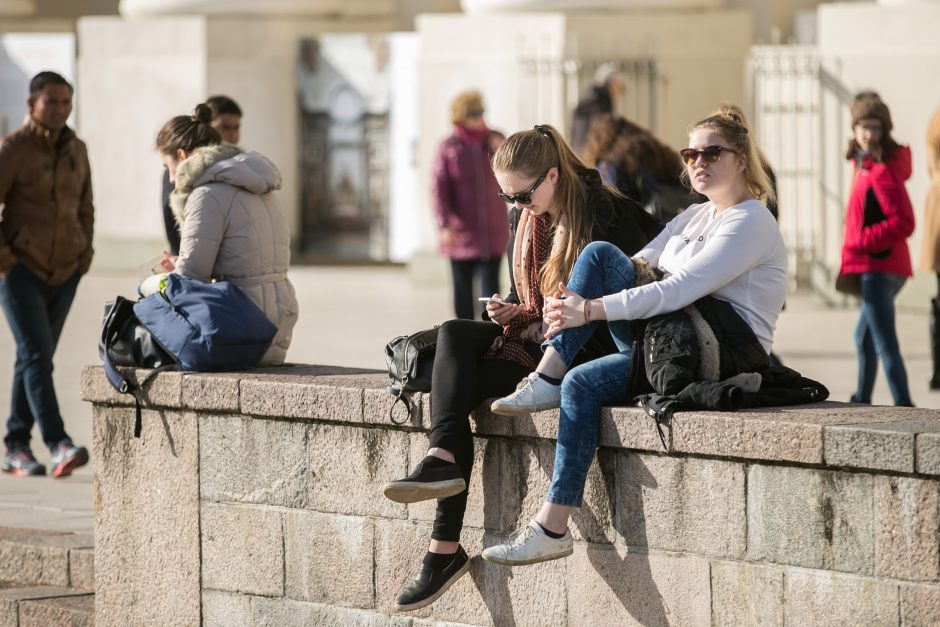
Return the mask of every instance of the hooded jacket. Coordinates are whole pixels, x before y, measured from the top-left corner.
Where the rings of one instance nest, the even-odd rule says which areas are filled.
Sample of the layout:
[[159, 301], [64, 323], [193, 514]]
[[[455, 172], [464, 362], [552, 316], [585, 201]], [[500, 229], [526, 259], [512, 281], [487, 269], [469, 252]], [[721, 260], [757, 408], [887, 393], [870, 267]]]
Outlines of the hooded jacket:
[[66, 126], [55, 139], [51, 132], [30, 118], [23, 126], [0, 143], [0, 234], [0, 272], [6, 272], [21, 263], [48, 285], [62, 285], [77, 269], [83, 274], [89, 269], [93, 254], [92, 242], [94, 214], [90, 168], [85, 144]]
[[243, 289], [253, 301], [278, 328], [274, 341], [261, 362], [262, 366], [283, 363], [298, 314], [298, 306], [293, 288], [287, 276], [290, 259], [290, 234], [278, 200], [273, 192], [281, 187], [281, 176], [275, 164], [256, 152], [243, 152], [236, 147], [222, 144], [200, 148], [178, 166], [176, 177], [176, 189], [170, 196], [171, 208], [180, 226], [181, 243], [175, 271], [180, 275], [206, 282], [213, 280], [226, 280]]
[[892, 273], [904, 277], [912, 276], [912, 266], [906, 239], [913, 233], [915, 222], [911, 201], [904, 186], [905, 181], [911, 176], [911, 154], [908, 146], [898, 147], [891, 160], [886, 162], [875, 162], [868, 156], [856, 168], [846, 212], [841, 268], [842, 274], [854, 274], [874, 272]]

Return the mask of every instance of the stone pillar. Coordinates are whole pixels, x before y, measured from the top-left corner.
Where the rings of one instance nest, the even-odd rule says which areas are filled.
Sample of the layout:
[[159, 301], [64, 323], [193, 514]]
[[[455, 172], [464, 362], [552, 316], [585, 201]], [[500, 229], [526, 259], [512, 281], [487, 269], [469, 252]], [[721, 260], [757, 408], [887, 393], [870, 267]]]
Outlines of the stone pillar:
[[124, 15], [178, 15], [183, 14], [216, 15], [306, 16], [325, 17], [360, 17], [393, 14], [395, 7], [393, 0], [266, 0], [262, 2], [255, 0], [121, 0], [119, 7], [120, 13]]
[[34, 0], [0, 0], [0, 16], [26, 16], [34, 14], [36, 9]]

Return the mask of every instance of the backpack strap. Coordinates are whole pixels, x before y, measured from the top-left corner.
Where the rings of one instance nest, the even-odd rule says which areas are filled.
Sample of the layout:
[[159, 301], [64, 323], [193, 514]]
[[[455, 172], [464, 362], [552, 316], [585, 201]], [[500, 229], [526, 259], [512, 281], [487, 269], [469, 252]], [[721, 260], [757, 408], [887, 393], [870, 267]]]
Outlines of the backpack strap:
[[153, 369], [143, 380], [136, 384], [131, 383], [115, 366], [108, 351], [105, 347], [103, 358], [105, 373], [108, 380], [119, 393], [132, 395], [135, 401], [135, 414], [134, 437], [139, 439], [142, 429], [142, 412], [140, 392], [160, 373], [179, 369], [178, 364], [170, 364]]

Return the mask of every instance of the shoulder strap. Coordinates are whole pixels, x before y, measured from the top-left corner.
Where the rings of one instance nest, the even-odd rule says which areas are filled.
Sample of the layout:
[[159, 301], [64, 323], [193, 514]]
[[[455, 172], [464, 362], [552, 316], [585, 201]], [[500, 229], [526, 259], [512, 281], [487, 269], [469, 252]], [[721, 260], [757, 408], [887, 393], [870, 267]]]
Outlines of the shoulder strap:
[[[388, 417], [393, 424], [399, 425], [403, 425], [409, 422], [415, 423], [420, 421], [422, 401], [415, 402], [410, 394], [406, 394], [400, 390], [389, 410]], [[394, 409], [399, 402], [405, 405], [407, 412], [406, 417], [400, 420], [396, 419], [394, 415]]]
[[142, 430], [141, 399], [139, 392], [143, 389], [160, 373], [179, 369], [177, 364], [172, 364], [159, 367], [154, 369], [141, 381], [135, 385], [128, 380], [115, 366], [106, 347], [103, 356], [105, 374], [111, 384], [119, 393], [132, 395], [135, 400], [135, 414], [134, 437], [139, 438]]

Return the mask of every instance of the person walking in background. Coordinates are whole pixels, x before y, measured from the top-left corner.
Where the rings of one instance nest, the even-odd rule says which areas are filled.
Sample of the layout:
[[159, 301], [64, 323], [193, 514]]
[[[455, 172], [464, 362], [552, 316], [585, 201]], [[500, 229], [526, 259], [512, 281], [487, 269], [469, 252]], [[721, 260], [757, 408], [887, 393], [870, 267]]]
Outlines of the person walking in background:
[[580, 155], [586, 144], [592, 121], [599, 115], [612, 114], [625, 90], [625, 85], [623, 76], [612, 63], [603, 63], [595, 71], [593, 83], [579, 101], [573, 113], [571, 128], [571, 147]]
[[912, 406], [907, 377], [896, 331], [894, 299], [908, 277], [912, 276], [911, 260], [906, 240], [913, 233], [915, 221], [912, 206], [904, 184], [911, 174], [911, 153], [909, 147], [900, 145], [891, 137], [892, 123], [889, 109], [876, 92], [864, 90], [855, 96], [851, 109], [853, 136], [849, 143], [845, 159], [853, 163], [854, 175], [846, 212], [840, 276], [854, 278], [861, 300], [861, 311], [855, 334], [858, 362], [857, 386], [851, 402], [870, 403], [880, 357], [895, 405]]
[[931, 376], [928, 387], [933, 390], [940, 389], [940, 326], [940, 263], [940, 109], [936, 110], [930, 122], [927, 133], [927, 163], [930, 185], [924, 207], [924, 223], [920, 262], [920, 270], [936, 273], [938, 283], [938, 297], [931, 300], [929, 329], [930, 333], [932, 364]]
[[[471, 90], [458, 94], [451, 104], [453, 133], [440, 144], [434, 164], [432, 181], [435, 213], [439, 234], [439, 251], [450, 259], [453, 281], [453, 295], [456, 318], [473, 319], [476, 312], [475, 295], [488, 295], [500, 292], [499, 275], [502, 255], [509, 237], [507, 206], [498, 196], [499, 188], [492, 170], [491, 157], [504, 139], [503, 135], [488, 128], [484, 118], [484, 103], [480, 92]], [[475, 275], [480, 285], [478, 293], [472, 288]]]
[[51, 452], [52, 477], [64, 477], [89, 461], [87, 449], [74, 445], [66, 431], [56, 395], [53, 378], [53, 357], [81, 277], [91, 265], [94, 215], [90, 166], [85, 145], [66, 124], [72, 110], [73, 86], [60, 75], [48, 71], [37, 74], [30, 82], [28, 104], [29, 115], [24, 125], [0, 143], [0, 281], [0, 303], [16, 343], [16, 356], [2, 470], [13, 475], [44, 475], [47, 469], [35, 459], [30, 447], [31, 430], [37, 422], [44, 442]]
[[[221, 134], [212, 127], [213, 115], [208, 104], [199, 104], [191, 116], [177, 116], [166, 122], [157, 135], [156, 146], [174, 188], [170, 196], [170, 205], [177, 223], [181, 225], [181, 242], [179, 256], [165, 255], [161, 266], [182, 276], [205, 282], [224, 279], [243, 290], [279, 330], [260, 365], [276, 365], [284, 362], [298, 314], [298, 307], [293, 286], [287, 277], [290, 260], [290, 234], [275, 191], [281, 187], [281, 174], [273, 163], [257, 152], [245, 152], [233, 145], [222, 142]], [[155, 275], [141, 284], [140, 293], [147, 295], [160, 289], [162, 275]]]
[[[210, 125], [219, 133], [223, 142], [233, 145], [239, 144], [242, 111], [238, 104], [232, 99], [223, 95], [216, 95], [209, 98], [205, 103], [209, 108], [212, 114]], [[180, 239], [179, 227], [170, 207], [170, 195], [174, 187], [170, 180], [168, 171], [164, 168], [162, 187], [162, 202], [164, 226], [170, 254], [175, 256], [179, 255]]]
[[[505, 299], [494, 297], [486, 306], [488, 321], [450, 320], [439, 328], [430, 395], [431, 425], [427, 455], [407, 477], [386, 484], [384, 496], [402, 504], [437, 498], [437, 510], [428, 551], [414, 580], [397, 596], [396, 610], [411, 611], [430, 605], [469, 569], [469, 557], [459, 544], [474, 461], [474, 445], [469, 415], [486, 398], [511, 392], [519, 378], [531, 372], [540, 356], [539, 342], [544, 339], [543, 306], [546, 293], [551, 294], [559, 281], [566, 280], [580, 250], [590, 242], [602, 240], [626, 254], [634, 254], [662, 228], [634, 202], [603, 186], [596, 170], [584, 166], [554, 127], [540, 124], [532, 130], [515, 133], [496, 152], [493, 162], [502, 200], [513, 205], [509, 217], [513, 237], [506, 250], [509, 261], [511, 293]], [[605, 327], [593, 335], [582, 356], [588, 360], [616, 349]]]

